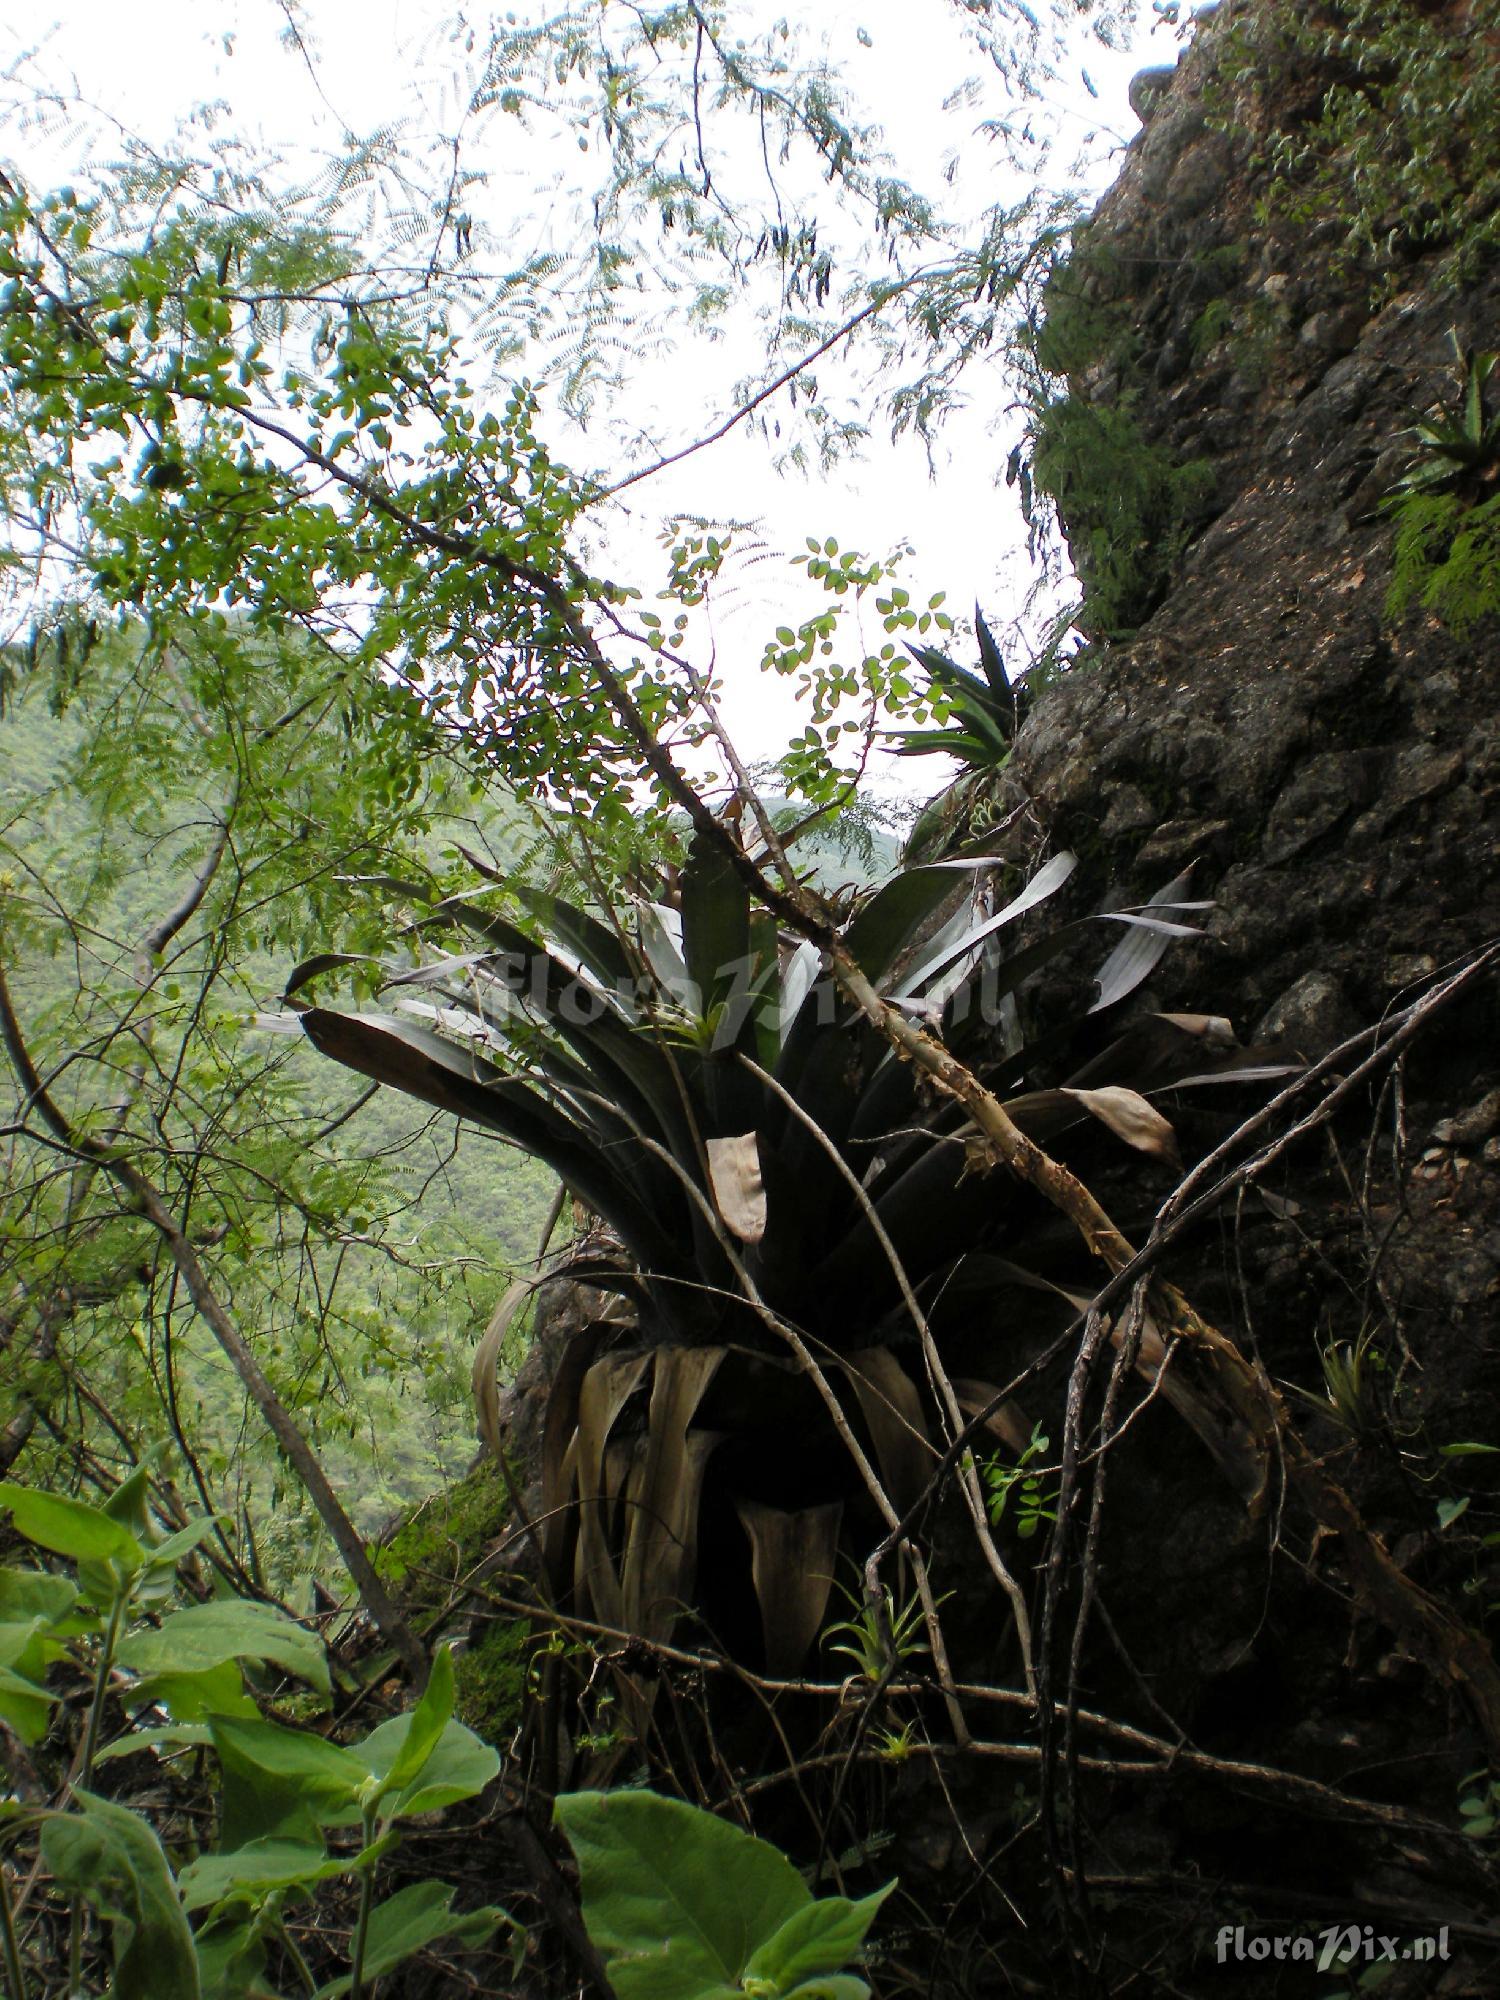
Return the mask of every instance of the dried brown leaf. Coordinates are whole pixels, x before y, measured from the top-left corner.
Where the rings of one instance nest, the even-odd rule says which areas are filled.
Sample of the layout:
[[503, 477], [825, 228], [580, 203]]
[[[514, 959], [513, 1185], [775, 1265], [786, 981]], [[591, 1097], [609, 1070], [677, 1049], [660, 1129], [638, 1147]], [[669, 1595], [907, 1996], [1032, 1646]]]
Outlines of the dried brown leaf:
[[1062, 1095], [1078, 1102], [1126, 1143], [1151, 1156], [1163, 1159], [1180, 1170], [1181, 1160], [1174, 1131], [1169, 1121], [1139, 1093], [1124, 1086], [1111, 1085], [1092, 1089], [1064, 1089]]
[[766, 1226], [766, 1198], [762, 1176], [757, 1134], [753, 1131], [735, 1137], [710, 1139], [705, 1143], [714, 1202], [726, 1226], [741, 1241], [752, 1245], [761, 1242]]

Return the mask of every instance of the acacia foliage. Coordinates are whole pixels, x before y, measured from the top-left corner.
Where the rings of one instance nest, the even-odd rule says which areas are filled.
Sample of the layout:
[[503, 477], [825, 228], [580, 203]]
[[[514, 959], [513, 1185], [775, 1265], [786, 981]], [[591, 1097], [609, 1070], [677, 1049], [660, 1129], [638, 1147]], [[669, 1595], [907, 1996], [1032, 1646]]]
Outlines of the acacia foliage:
[[422, 9], [398, 54], [414, 88], [378, 121], [349, 99], [319, 40], [319, 10], [289, 7], [288, 59], [356, 121], [293, 164], [239, 128], [226, 144], [221, 104], [198, 106], [169, 140], [151, 143], [49, 77], [45, 55], [21, 64], [3, 88], [16, 122], [75, 159], [74, 182], [107, 209], [121, 237], [180, 208], [202, 262], [224, 265], [275, 331], [348, 295], [383, 298], [417, 324], [438, 297], [473, 331], [476, 349], [503, 371], [524, 351], [569, 408], [620, 446], [633, 429], [613, 392], [662, 331], [735, 322], [754, 329], [741, 347], [742, 389], [760, 384], [877, 302], [869, 364], [855, 402], [808, 371], [797, 412], [781, 406], [790, 451], [840, 450], [884, 407], [898, 422], [926, 426], [954, 402], [962, 363], [1002, 335], [1013, 273], [1073, 172], [1050, 158], [1059, 128], [1075, 140], [1088, 55], [1082, 21], [1107, 45], [1121, 46], [1142, 6], [1014, 0], [926, 0], [921, 29], [951, 52], [951, 146], [924, 162], [920, 128], [935, 109], [914, 97], [885, 128], [863, 98], [866, 71], [894, 38], [885, 18], [798, 21], [743, 0], [685, 0], [632, 9], [591, 0], [529, 19]]
[[[451, 1333], [481, 1322], [506, 1262], [531, 1253], [546, 1192], [546, 1176], [486, 1159], [451, 1167], [452, 1137], [338, 1086], [297, 1046], [253, 1031], [283, 963], [336, 921], [343, 935], [377, 935], [379, 896], [350, 879], [439, 861], [435, 814], [458, 803], [442, 762], [407, 767], [381, 800], [382, 710], [401, 697], [354, 701], [341, 660], [284, 634], [188, 621], [153, 632], [135, 621], [84, 651], [81, 636], [20, 681], [0, 730], [11, 790], [0, 831], [0, 958], [25, 1048], [77, 1137], [133, 1162], [158, 1188], [287, 1406], [325, 1454], [368, 1530], [463, 1452], [462, 1373]], [[161, 1479], [225, 1512], [224, 1558], [283, 1586], [318, 1560], [301, 1499], [198, 1320], [179, 1274], [118, 1184], [59, 1141], [9, 1072], [0, 1187], [0, 1343], [7, 1415], [0, 1456], [34, 1481], [97, 1480], [169, 1436]]]

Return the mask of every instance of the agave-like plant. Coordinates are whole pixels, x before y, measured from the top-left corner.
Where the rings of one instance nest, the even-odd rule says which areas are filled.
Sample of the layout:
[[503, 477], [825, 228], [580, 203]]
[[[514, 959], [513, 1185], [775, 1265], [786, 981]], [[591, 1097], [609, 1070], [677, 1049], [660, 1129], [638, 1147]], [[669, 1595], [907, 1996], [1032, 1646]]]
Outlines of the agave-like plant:
[[1496, 352], [1462, 348], [1456, 330], [1449, 333], [1460, 379], [1460, 392], [1456, 409], [1427, 417], [1410, 429], [1417, 447], [1411, 463], [1387, 496], [1387, 505], [1395, 505], [1417, 496], [1468, 493], [1475, 497], [1500, 476], [1500, 412], [1489, 414], [1485, 407], [1485, 388], [1500, 359]]
[[886, 732], [892, 755], [907, 756], [947, 754], [973, 770], [1000, 770], [1008, 761], [1017, 731], [1026, 714], [1030, 694], [1025, 679], [1010, 680], [1001, 652], [976, 604], [975, 622], [980, 658], [979, 673], [963, 667], [933, 647], [911, 646], [909, 650], [928, 676], [930, 687], [948, 712], [946, 722], [935, 727], [910, 727]]
[[[990, 1324], [1007, 1284], [1059, 1301], [1022, 1246], [1032, 1207], [1024, 1189], [969, 1172], [960, 1108], [930, 1095], [824, 976], [816, 947], [780, 937], [723, 853], [699, 841], [680, 876], [680, 903], [592, 914], [518, 881], [495, 881], [500, 894], [433, 901], [412, 928], [420, 944], [451, 938], [462, 948], [384, 972], [388, 1011], [350, 1014], [310, 1003], [308, 984], [348, 959], [327, 953], [296, 969], [286, 989], [306, 1036], [328, 1057], [515, 1142], [548, 1164], [617, 1239], [621, 1254], [584, 1274], [634, 1298], [634, 1327], [603, 1314], [572, 1341], [552, 1387], [543, 1454], [546, 1554], [555, 1589], [602, 1624], [663, 1641], [696, 1599], [726, 1642], [757, 1652], [773, 1672], [794, 1670], [823, 1625], [839, 1541], [857, 1543], [868, 1504], [809, 1363], [814, 1361], [898, 1509], [917, 1499], [936, 1461], [938, 1420], [909, 1311], [962, 1313], [979, 1285]], [[1180, 879], [1147, 908], [1072, 921], [1013, 945], [1019, 925], [1062, 887], [1076, 863], [1062, 853], [996, 909], [988, 858], [911, 869], [892, 878], [855, 910], [843, 942], [878, 991], [969, 1048], [1021, 1129], [1043, 1141], [1092, 1118], [1143, 1152], [1174, 1157], [1171, 1128], [1144, 1093], [1191, 1071], [1201, 1080], [1246, 1061], [1223, 1021], [1150, 1015], [1110, 1037], [1103, 1025], [1145, 978], [1192, 910]], [[1071, 1038], [1061, 1024], [1028, 1039], [1028, 992], [1044, 966], [1103, 922], [1125, 932], [1100, 966], [1092, 1006], [1095, 1050], [1085, 1070], [1045, 1088]], [[967, 1363], [957, 1386], [965, 1408], [984, 1406], [995, 1392]], [[700, 1533], [714, 1536], [713, 1589], [697, 1588]], [[994, 1428], [1023, 1447], [1027, 1428], [1002, 1412]]]

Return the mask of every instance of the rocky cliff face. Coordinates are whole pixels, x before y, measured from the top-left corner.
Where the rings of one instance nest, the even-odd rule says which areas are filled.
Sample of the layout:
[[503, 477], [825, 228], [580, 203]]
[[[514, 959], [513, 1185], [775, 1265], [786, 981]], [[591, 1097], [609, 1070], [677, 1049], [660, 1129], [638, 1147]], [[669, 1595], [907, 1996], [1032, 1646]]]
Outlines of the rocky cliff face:
[[[1268, 209], [1267, 123], [1292, 118], [1311, 81], [1297, 72], [1234, 74], [1235, 38], [1275, 9], [1221, 6], [1169, 81], [1148, 101], [1146, 127], [1055, 289], [1057, 318], [1088, 304], [1094, 352], [1069, 383], [1086, 404], [1129, 410], [1145, 441], [1212, 478], [1155, 602], [1128, 638], [1102, 642], [1042, 704], [1018, 746], [1018, 777], [1052, 835], [1089, 856], [1096, 890], [1140, 902], [1189, 864], [1196, 893], [1215, 897], [1209, 944], [1172, 962], [1166, 998], [1232, 1011], [1239, 1025], [1318, 1057], [1500, 933], [1500, 614], [1481, 617], [1464, 633], [1422, 611], [1390, 617], [1395, 528], [1382, 499], [1413, 455], [1413, 419], [1458, 397], [1454, 350], [1500, 344], [1500, 277], [1492, 267], [1454, 285], [1451, 241], [1383, 263], [1343, 264], [1347, 219], [1316, 221]], [[1500, 1290], [1500, 1019], [1492, 982], [1413, 1059], [1421, 1089], [1402, 1119], [1402, 1194], [1452, 1187], [1431, 1312], [1439, 1325], [1492, 1326]], [[1455, 32], [1473, 33], [1468, 8], [1447, 8]], [[1494, 63], [1483, 41], [1469, 44], [1474, 63]]]
[[[1129, 640], [1100, 644], [1035, 717], [1017, 760], [1026, 787], [1058, 835], [1092, 846], [1105, 873], [1142, 889], [1192, 859], [1220, 901], [1204, 978], [1230, 978], [1250, 1020], [1272, 1007], [1314, 1053], [1470, 944], [1500, 934], [1494, 818], [1500, 777], [1500, 626], [1492, 615], [1460, 637], [1435, 616], [1388, 617], [1394, 528], [1379, 502], [1412, 454], [1413, 418], [1456, 397], [1454, 347], [1500, 340], [1500, 279], [1491, 270], [1461, 289], [1429, 282], [1447, 250], [1378, 273], [1338, 268], [1345, 223], [1265, 213], [1264, 137], [1235, 121], [1255, 114], [1253, 97], [1224, 83], [1221, 65], [1235, 28], [1258, 10], [1222, 7], [1154, 102], [1124, 171], [1053, 288], [1054, 340], [1073, 352], [1072, 396], [1091, 408], [1128, 412], [1146, 447], [1200, 471], [1185, 543]], [[1074, 545], [1086, 581], [1090, 550]]]
[[[1500, 938], [1500, 571], [1490, 606], [1455, 616], [1391, 600], [1398, 521], [1382, 499], [1422, 454], [1410, 428], [1422, 413], [1461, 407], [1461, 354], [1500, 346], [1500, 276], [1488, 243], [1494, 196], [1459, 113], [1423, 196], [1396, 97], [1411, 79], [1286, 29], [1287, 8], [1229, 0], [1205, 22], [1177, 70], [1136, 92], [1145, 123], [1120, 176], [1052, 285], [1038, 355], [1068, 386], [1042, 436], [1054, 496], [1088, 595], [1089, 650], [1035, 709], [1019, 740], [1004, 799], [1083, 857], [1081, 906], [1143, 903], [1183, 870], [1213, 905], [1206, 940], [1163, 961], [1149, 1004], [1219, 1013], [1314, 1060], [1396, 1014]], [[1500, 1480], [1500, 983], [1492, 966], [1416, 1030], [1398, 1062], [1376, 1065], [1324, 1124], [1281, 1155], [1182, 1256], [1174, 1276], [1281, 1380], [1301, 1386], [1303, 1419], [1406, 1571], [1493, 1639], [1500, 1628]], [[1467, 1775], [1484, 1762], [1462, 1708], [1350, 1602], [1350, 1579], [1293, 1511], [1272, 1536], [1247, 1530], [1166, 1470], [1146, 1466], [1109, 1547], [1106, 1589], [1131, 1669], [1200, 1743], [1292, 1766], [1453, 1826]], [[1308, 1836], [1272, 1811], [1191, 1805], [1174, 1823], [1125, 1786], [1098, 1840], [1122, 1872], [1196, 1877], [1203, 1909], [1295, 1933], [1313, 1916], [1413, 1934], [1424, 1911], [1478, 1924], [1487, 1841], [1412, 1843], [1369, 1825]], [[1440, 63], [1435, 75], [1496, 87], [1495, 8], [1391, 5], [1352, 11], [1392, 20]], [[1167, 1991], [1312, 1992], [1306, 1968], [1181, 1962]], [[1492, 1992], [1495, 1944], [1469, 1938], [1446, 1968], [1394, 1967], [1388, 1993]], [[1389, 101], [1387, 209], [1367, 118], [1329, 129], [1330, 91], [1341, 79], [1367, 102]], [[1464, 515], [1494, 493], [1492, 462], [1469, 472]], [[1368, 1040], [1331, 1066], [1347, 1076], [1376, 1043]]]

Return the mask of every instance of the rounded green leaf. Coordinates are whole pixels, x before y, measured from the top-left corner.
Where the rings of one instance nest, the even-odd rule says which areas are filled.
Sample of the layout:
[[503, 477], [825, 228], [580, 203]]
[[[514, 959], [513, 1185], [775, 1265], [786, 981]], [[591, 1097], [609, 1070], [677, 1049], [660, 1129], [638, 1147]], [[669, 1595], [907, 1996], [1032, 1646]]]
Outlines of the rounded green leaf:
[[213, 1718], [210, 1727], [224, 1782], [221, 1843], [232, 1850], [259, 1838], [310, 1836], [319, 1825], [345, 1823], [349, 1816], [358, 1817], [358, 1798], [370, 1775], [359, 1755], [314, 1735], [261, 1720]]
[[[423, 1814], [477, 1795], [489, 1783], [499, 1769], [498, 1753], [462, 1724], [449, 1719], [421, 1767], [392, 1800], [389, 1795], [389, 1780], [407, 1736], [409, 1718], [403, 1716], [381, 1725], [351, 1752], [364, 1763], [366, 1775], [383, 1781], [382, 1818], [387, 1820]], [[350, 1823], [359, 1815], [356, 1807], [342, 1820], [324, 1820], [324, 1824]]]
[[122, 1666], [141, 1674], [204, 1672], [233, 1660], [250, 1659], [277, 1666], [317, 1687], [325, 1695], [331, 1690], [323, 1641], [271, 1605], [228, 1599], [190, 1607], [173, 1613], [159, 1627], [136, 1632], [122, 1642], [117, 1655]]
[[778, 1850], [704, 1811], [648, 1792], [586, 1792], [559, 1796], [554, 1811], [580, 1862], [585, 1922], [592, 1940], [603, 1955], [619, 2000], [705, 2000], [705, 1995], [736, 1991], [750, 1962], [812, 1899], [799, 1874]]

